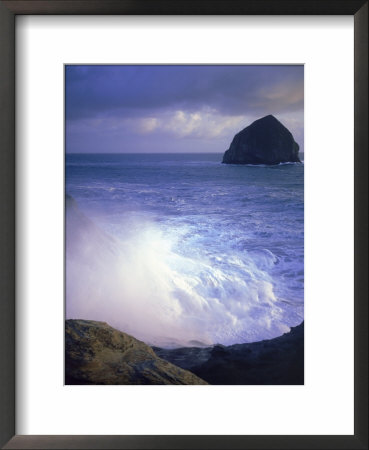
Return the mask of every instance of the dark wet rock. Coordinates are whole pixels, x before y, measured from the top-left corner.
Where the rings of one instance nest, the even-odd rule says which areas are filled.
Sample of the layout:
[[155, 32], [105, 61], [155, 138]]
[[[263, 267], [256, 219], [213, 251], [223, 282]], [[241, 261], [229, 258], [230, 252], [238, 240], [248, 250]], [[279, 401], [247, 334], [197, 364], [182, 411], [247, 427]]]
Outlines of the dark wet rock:
[[222, 162], [228, 164], [256, 164], [275, 165], [280, 163], [293, 162], [300, 162], [298, 154], [299, 150], [299, 146], [295, 141], [290, 131], [272, 115], [268, 115], [256, 121], [235, 135], [229, 148], [224, 154]]
[[191, 370], [189, 368], [206, 363], [209, 360], [213, 347], [207, 347], [203, 348], [197, 347], [184, 347], [173, 349], [165, 349], [154, 346], [152, 347], [156, 354], [162, 358], [171, 362], [174, 364], [187, 370]]
[[211, 384], [224, 385], [238, 384], [251, 385], [297, 385], [304, 384], [304, 323], [302, 322], [299, 326], [291, 328], [290, 332], [274, 339], [246, 344], [238, 344], [230, 346], [217, 345], [206, 348], [182, 348], [169, 350], [165, 349], [154, 348], [157, 355], [173, 363], [194, 373]]
[[65, 349], [66, 384], [195, 384], [208, 384], [192, 373], [158, 357], [151, 347], [127, 334], [110, 327], [107, 323], [87, 320], [66, 320], [65, 325]]

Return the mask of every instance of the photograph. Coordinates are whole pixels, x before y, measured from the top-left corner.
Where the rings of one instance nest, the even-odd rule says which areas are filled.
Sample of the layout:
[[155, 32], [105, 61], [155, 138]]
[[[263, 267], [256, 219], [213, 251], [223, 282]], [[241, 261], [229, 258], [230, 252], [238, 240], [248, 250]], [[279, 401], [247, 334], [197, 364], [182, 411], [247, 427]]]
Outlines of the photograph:
[[65, 385], [304, 385], [304, 65], [104, 65], [68, 64], [64, 66], [65, 150]]
[[368, 91], [368, 0], [261, 2], [250, 0], [225, 2], [137, 1], [0, 0], [0, 64], [1, 218], [1, 356], [0, 448], [37, 448], [248, 449], [368, 449]]

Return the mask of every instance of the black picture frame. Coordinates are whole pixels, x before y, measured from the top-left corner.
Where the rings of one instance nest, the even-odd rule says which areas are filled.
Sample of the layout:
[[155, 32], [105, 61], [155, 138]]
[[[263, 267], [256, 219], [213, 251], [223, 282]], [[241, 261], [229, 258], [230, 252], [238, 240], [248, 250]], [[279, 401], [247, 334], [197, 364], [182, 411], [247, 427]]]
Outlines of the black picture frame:
[[[0, 299], [0, 446], [10, 449], [192, 449], [368, 449], [368, 1], [362, 0], [149, 0], [16, 0], [0, 1]], [[283, 436], [252, 436], [248, 435], [230, 436], [75, 436], [15, 436], [15, 326], [15, 299], [16, 289], [15, 266], [15, 211], [15, 161], [15, 16], [21, 14], [82, 14], [167, 15], [172, 14], [203, 15], [343, 15], [354, 15], [355, 68], [354, 113], [355, 160], [354, 239], [355, 326], [354, 373], [354, 435], [344, 436], [303, 436], [299, 435]]]

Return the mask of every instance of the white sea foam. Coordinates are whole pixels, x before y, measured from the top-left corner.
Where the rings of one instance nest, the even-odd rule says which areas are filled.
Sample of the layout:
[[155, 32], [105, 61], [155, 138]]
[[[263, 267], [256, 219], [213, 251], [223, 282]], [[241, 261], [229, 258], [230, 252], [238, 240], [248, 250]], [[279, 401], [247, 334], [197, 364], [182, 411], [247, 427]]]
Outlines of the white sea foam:
[[[119, 235], [127, 238], [100, 243], [102, 233], [95, 227], [87, 233], [88, 238], [84, 245], [68, 242], [79, 251], [67, 254], [67, 317], [100, 320], [105, 321], [115, 327], [149, 343], [164, 346], [188, 345], [192, 339], [206, 344], [251, 342], [277, 336], [288, 330], [288, 310], [277, 300], [274, 290], [273, 279], [267, 270], [274, 266], [277, 259], [271, 251], [222, 253], [221, 245], [217, 254], [208, 247], [193, 246], [194, 242], [202, 239], [201, 235], [196, 236], [188, 227], [174, 230], [160, 228], [156, 223], [131, 221], [121, 223]], [[204, 241], [209, 243], [215, 236], [207, 236]], [[73, 236], [75, 230], [67, 228], [68, 235]]]

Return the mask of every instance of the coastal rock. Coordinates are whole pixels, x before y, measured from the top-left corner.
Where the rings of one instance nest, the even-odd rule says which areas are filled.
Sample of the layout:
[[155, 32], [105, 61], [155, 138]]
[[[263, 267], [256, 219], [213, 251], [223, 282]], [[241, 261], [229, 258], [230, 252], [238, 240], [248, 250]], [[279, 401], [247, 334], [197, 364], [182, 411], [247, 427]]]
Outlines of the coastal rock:
[[268, 115], [256, 121], [235, 135], [229, 148], [224, 154], [222, 162], [228, 164], [256, 164], [275, 165], [280, 163], [293, 162], [301, 162], [298, 156], [299, 146], [295, 141], [290, 131], [283, 125], [272, 115]]
[[304, 322], [299, 325], [291, 328], [290, 332], [274, 339], [251, 343], [233, 345], [229, 346], [217, 345], [206, 348], [196, 348], [162, 349], [154, 347], [155, 352], [158, 356], [194, 373], [211, 384], [220, 385], [299, 385], [304, 384]]
[[114, 329], [104, 322], [85, 320], [67, 320], [65, 324], [65, 349], [66, 384], [176, 384], [180, 385], [208, 384], [192, 373], [158, 357], [151, 347], [127, 334]]

